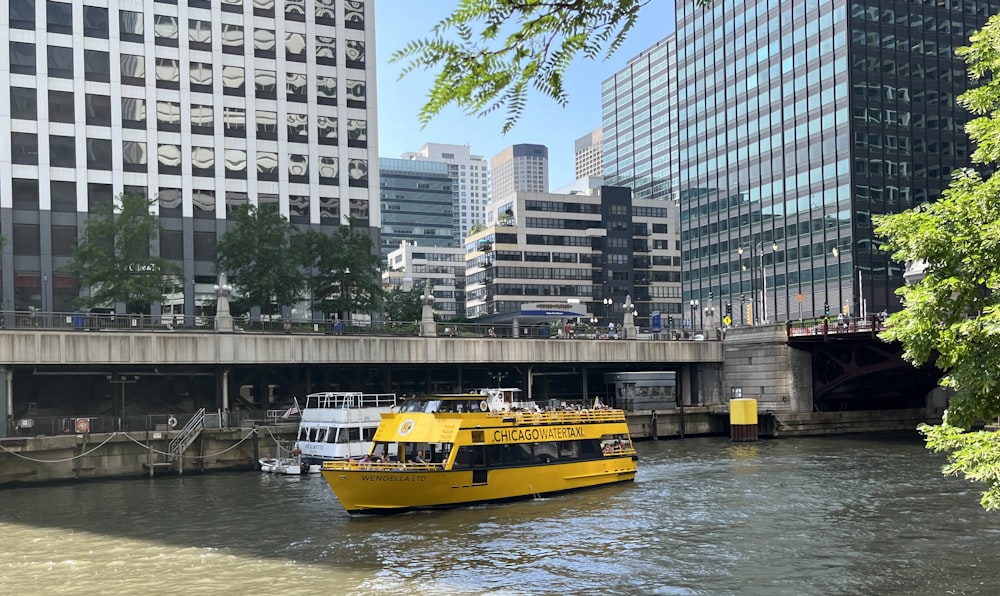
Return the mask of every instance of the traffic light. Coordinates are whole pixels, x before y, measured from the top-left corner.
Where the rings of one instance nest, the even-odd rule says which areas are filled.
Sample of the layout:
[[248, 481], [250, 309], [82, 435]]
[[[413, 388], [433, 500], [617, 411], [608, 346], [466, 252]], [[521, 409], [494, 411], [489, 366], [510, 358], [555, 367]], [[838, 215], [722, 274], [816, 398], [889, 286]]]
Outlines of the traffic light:
[[731, 318], [732, 312], [732, 306], [730, 302], [726, 302], [726, 315]]
[[673, 325], [674, 319], [673, 315], [668, 315], [668, 319], [667, 317], [668, 323], [668, 327], [672, 327]]
[[741, 305], [745, 305], [746, 303], [746, 299], [745, 295], [741, 295], [740, 299]]
[[825, 315], [830, 315], [830, 311], [829, 304], [830, 303], [826, 302], [824, 304]]
[[710, 303], [713, 299], [714, 297], [713, 291], [710, 290], [709, 295], [709, 299]]

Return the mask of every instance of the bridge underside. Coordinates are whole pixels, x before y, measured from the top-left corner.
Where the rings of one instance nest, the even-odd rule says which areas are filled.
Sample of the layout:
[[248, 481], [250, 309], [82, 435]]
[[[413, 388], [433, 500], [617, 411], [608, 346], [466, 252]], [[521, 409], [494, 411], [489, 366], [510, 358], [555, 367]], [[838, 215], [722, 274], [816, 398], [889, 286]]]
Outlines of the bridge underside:
[[926, 395], [939, 386], [940, 371], [932, 365], [916, 368], [902, 358], [902, 347], [897, 344], [884, 343], [867, 333], [846, 337], [827, 337], [794, 338], [789, 342], [792, 347], [810, 352], [812, 359], [813, 400], [815, 411], [888, 410], [926, 407]]
[[223, 408], [255, 410], [282, 407], [311, 392], [330, 391], [392, 392], [402, 395], [454, 392], [489, 386], [510, 386], [526, 389], [531, 377], [531, 396], [535, 401], [580, 399], [584, 395], [609, 398], [612, 392], [604, 383], [605, 373], [651, 370], [680, 370], [681, 365], [617, 364], [559, 365], [482, 363], [459, 365], [388, 365], [326, 364], [205, 366], [195, 365], [150, 367], [136, 366], [12, 366], [13, 419], [36, 416], [119, 415], [123, 404], [129, 415], [194, 411], [202, 407], [210, 411]]

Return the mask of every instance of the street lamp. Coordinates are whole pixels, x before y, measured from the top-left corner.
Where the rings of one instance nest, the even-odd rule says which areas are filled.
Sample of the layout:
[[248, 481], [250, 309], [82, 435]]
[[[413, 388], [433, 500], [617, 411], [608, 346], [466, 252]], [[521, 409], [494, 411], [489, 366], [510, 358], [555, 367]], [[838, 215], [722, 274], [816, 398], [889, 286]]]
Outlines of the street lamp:
[[593, 327], [594, 331], [593, 335], [593, 339], [597, 339], [599, 335], [597, 326], [598, 320], [596, 316], [592, 314], [590, 321], [592, 327]]
[[[760, 254], [760, 273], [762, 281], [762, 290], [761, 294], [762, 310], [762, 323], [767, 323], [768, 319], [767, 311], [766, 296], [767, 289], [766, 280], [766, 272], [764, 268], [764, 243], [760, 242], [757, 246]], [[772, 259], [773, 273], [776, 273], [776, 265], [774, 256], [778, 249], [777, 243], [772, 243]], [[777, 292], [775, 287], [775, 311], [777, 311]]]
[[610, 312], [613, 305], [613, 301], [611, 297], [607, 297], [602, 300], [604, 307], [605, 312], [605, 316], [608, 320], [610, 324], [611, 321]]
[[693, 332], [695, 328], [695, 319], [699, 306], [699, 301], [696, 299], [690, 299], [691, 320], [690, 318], [692, 331]]

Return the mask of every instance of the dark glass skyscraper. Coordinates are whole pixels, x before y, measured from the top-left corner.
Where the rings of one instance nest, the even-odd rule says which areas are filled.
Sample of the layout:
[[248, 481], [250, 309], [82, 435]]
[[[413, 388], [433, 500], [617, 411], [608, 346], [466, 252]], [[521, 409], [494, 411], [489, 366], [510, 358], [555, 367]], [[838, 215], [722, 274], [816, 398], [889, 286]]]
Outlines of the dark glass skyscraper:
[[902, 269], [879, 250], [873, 235], [873, 217], [936, 199], [949, 182], [952, 169], [969, 164], [970, 146], [963, 129], [969, 114], [956, 105], [956, 98], [968, 85], [963, 63], [953, 52], [1000, 7], [1000, 3], [964, 0], [846, 2], [841, 0], [772, 0], [752, 2], [722, 0], [706, 9], [678, 0], [676, 42], [679, 168], [678, 182], [682, 224], [683, 298], [731, 304], [735, 323], [786, 320], [845, 312], [853, 316], [900, 307], [893, 290], [902, 284]]
[[454, 182], [449, 173], [448, 164], [440, 162], [390, 158], [379, 158], [381, 182], [380, 197], [382, 212], [382, 228], [380, 254], [384, 262], [390, 251], [397, 249], [402, 241], [424, 247], [454, 247], [452, 188]]

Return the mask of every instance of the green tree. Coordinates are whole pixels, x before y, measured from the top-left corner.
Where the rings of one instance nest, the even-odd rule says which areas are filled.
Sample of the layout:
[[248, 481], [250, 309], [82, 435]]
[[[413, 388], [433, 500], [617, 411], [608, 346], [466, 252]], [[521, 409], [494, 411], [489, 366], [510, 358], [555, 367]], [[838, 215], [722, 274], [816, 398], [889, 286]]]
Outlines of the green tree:
[[300, 263], [309, 273], [306, 285], [314, 310], [329, 314], [351, 311], [358, 312], [370, 312], [380, 308], [384, 299], [384, 292], [381, 287], [381, 264], [379, 256], [373, 253], [373, 245], [369, 235], [342, 224], [331, 235], [312, 230], [303, 233], [297, 240], [297, 250], [300, 257]]
[[[508, 113], [502, 132], [507, 133], [516, 123], [525, 108], [528, 90], [536, 89], [562, 106], [568, 101], [563, 82], [567, 67], [580, 55], [590, 59], [610, 56], [618, 49], [635, 23], [641, 9], [652, 0], [462, 0], [452, 13], [433, 27], [429, 37], [413, 41], [391, 55], [391, 61], [405, 64], [400, 76], [419, 70], [436, 71], [433, 87], [419, 113], [419, 120], [425, 124], [451, 103], [471, 115], [482, 115], [503, 108]], [[712, 0], [693, 0], [699, 5], [707, 6]]]
[[384, 310], [389, 320], [399, 322], [416, 322], [421, 320], [422, 316], [422, 303], [421, 299], [422, 289], [415, 287], [408, 291], [397, 289], [388, 293], [385, 301]]
[[151, 303], [162, 299], [165, 291], [178, 285], [183, 275], [180, 267], [167, 259], [149, 254], [151, 243], [157, 239], [161, 229], [156, 216], [150, 210], [157, 200], [134, 194], [121, 194], [113, 203], [100, 208], [86, 220], [78, 244], [71, 260], [65, 268], [73, 276], [79, 288], [90, 288], [89, 295], [76, 297], [73, 303], [80, 307], [107, 307], [123, 302], [128, 310], [147, 312]]
[[981, 503], [986, 509], [1000, 509], [1000, 435], [994, 432], [965, 432], [977, 421], [990, 421], [1000, 415], [1000, 273], [1000, 175], [995, 173], [1000, 162], [1000, 35], [1000, 17], [995, 16], [971, 38], [971, 45], [957, 51], [966, 61], [971, 79], [980, 84], [962, 94], [957, 101], [976, 116], [965, 128], [976, 147], [971, 160], [990, 175], [985, 178], [973, 168], [955, 170], [951, 184], [939, 200], [902, 213], [876, 218], [876, 232], [884, 241], [883, 247], [900, 263], [926, 263], [923, 279], [898, 290], [905, 309], [891, 316], [882, 338], [903, 344], [905, 358], [916, 365], [932, 362], [944, 373], [940, 384], [953, 390], [942, 425], [920, 425], [930, 449], [948, 453], [949, 463], [943, 471], [987, 484]]
[[216, 247], [216, 264], [218, 272], [225, 272], [235, 286], [234, 301], [242, 310], [257, 305], [266, 313], [275, 313], [283, 306], [289, 306], [301, 299], [306, 278], [299, 267], [300, 256], [293, 246], [293, 238], [296, 234], [296, 230], [274, 205], [259, 206], [244, 205], [236, 212], [234, 225], [218, 240]]

